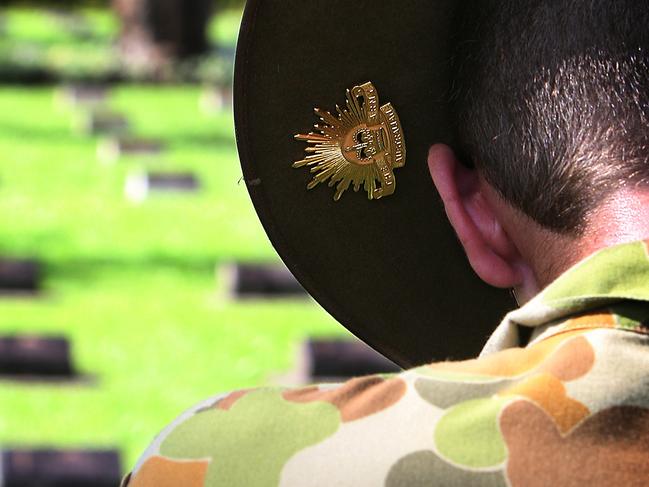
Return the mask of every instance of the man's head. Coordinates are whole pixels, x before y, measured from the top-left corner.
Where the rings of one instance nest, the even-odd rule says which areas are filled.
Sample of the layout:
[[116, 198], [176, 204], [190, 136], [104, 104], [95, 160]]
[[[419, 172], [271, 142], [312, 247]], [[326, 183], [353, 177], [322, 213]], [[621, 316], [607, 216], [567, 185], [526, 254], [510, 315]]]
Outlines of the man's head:
[[[533, 293], [533, 287], [542, 287], [568, 265], [593, 249], [583, 241], [618, 210], [613, 209], [622, 198], [625, 207], [629, 206], [628, 196], [644, 193], [649, 186], [649, 47], [649, 3], [636, 0], [576, 0], [566, 1], [519, 0], [469, 1], [471, 23], [464, 26], [457, 61], [457, 83], [453, 92], [459, 139], [458, 158], [477, 171], [467, 170], [457, 195], [464, 193], [474, 202], [481, 198], [506, 237], [492, 250], [503, 258], [517, 253], [532, 268], [526, 272], [518, 263], [514, 272], [493, 274], [489, 269], [499, 267], [492, 261], [479, 263], [467, 248], [467, 254], [483, 279], [500, 286], [516, 286], [521, 273], [533, 275], [536, 283], [523, 286]], [[447, 152], [438, 150], [430, 153], [438, 158], [451, 157]], [[432, 169], [438, 188], [443, 178]], [[465, 171], [460, 166], [452, 171], [454, 177]], [[478, 227], [486, 228], [484, 220]]]

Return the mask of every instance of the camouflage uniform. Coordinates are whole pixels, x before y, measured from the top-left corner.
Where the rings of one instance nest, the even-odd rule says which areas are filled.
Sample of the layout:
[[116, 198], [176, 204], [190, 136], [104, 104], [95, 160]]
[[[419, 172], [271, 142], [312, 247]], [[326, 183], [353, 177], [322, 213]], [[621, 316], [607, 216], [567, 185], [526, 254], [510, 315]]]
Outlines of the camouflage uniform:
[[[240, 391], [207, 400], [178, 418], [157, 437], [134, 469], [129, 487], [302, 486], [545, 486], [649, 486], [649, 333], [649, 253], [647, 241], [606, 248], [575, 266], [528, 303], [507, 316], [489, 340], [480, 358], [470, 361], [433, 363], [395, 375], [359, 377], [343, 384], [304, 387], [299, 389], [265, 388]], [[518, 327], [534, 327], [533, 340], [524, 348], [518, 348]]]

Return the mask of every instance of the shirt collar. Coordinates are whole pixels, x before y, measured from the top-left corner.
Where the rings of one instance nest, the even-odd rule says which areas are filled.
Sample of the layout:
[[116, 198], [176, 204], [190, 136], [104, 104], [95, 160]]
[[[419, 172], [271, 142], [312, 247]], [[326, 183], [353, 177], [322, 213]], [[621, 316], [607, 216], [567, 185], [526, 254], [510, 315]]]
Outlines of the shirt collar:
[[621, 301], [649, 301], [649, 241], [639, 241], [618, 245], [600, 250], [573, 266], [522, 307], [507, 314], [485, 345], [481, 355], [487, 355], [506, 348], [519, 346], [518, 327], [529, 327], [537, 329], [548, 327], [550, 323], [565, 317], [611, 304]]

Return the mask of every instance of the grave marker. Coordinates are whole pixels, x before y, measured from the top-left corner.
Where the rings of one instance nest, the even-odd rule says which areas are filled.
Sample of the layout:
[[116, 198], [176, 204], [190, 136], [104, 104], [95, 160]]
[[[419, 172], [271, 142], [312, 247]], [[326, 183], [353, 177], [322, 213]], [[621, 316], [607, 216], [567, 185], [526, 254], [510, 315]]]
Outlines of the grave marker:
[[46, 338], [31, 336], [0, 336], [0, 375], [16, 378], [36, 377], [51, 378], [70, 378], [74, 375], [70, 353], [70, 344], [65, 338], [51, 337]]
[[335, 339], [331, 340], [321, 339], [309, 339], [306, 344], [307, 365], [308, 375], [311, 382], [318, 382], [339, 381], [354, 377], [402, 371], [399, 366], [359, 340], [347, 340]]
[[90, 107], [102, 105], [106, 102], [109, 93], [109, 89], [106, 85], [92, 84], [81, 84], [77, 85], [72, 85], [61, 88], [58, 92], [57, 97], [60, 102], [65, 105]]
[[129, 175], [125, 184], [125, 194], [128, 199], [135, 202], [140, 202], [146, 199], [151, 192], [174, 193], [194, 193], [200, 189], [200, 185], [199, 181], [194, 174], [187, 172], [175, 172], [165, 173], [157, 172], [143, 173], [138, 171]]
[[0, 294], [15, 294], [34, 293], [38, 291], [40, 287], [42, 272], [40, 263], [34, 260], [20, 260], [4, 259], [0, 258]]
[[227, 110], [232, 110], [233, 104], [233, 93], [232, 86], [229, 85], [225, 86], [212, 85], [210, 86], [206, 86], [201, 93], [199, 100], [199, 107], [204, 114], [210, 115]]
[[99, 142], [97, 149], [97, 155], [100, 161], [107, 164], [116, 162], [120, 157], [125, 156], [152, 157], [161, 154], [165, 147], [161, 141], [153, 139], [119, 138], [109, 138]]
[[14, 449], [3, 451], [0, 455], [0, 485], [7, 487], [115, 487], [120, 484], [121, 470], [119, 454], [117, 450], [91, 450]]
[[85, 135], [124, 135], [129, 131], [130, 125], [128, 119], [119, 113], [103, 110], [93, 110], [79, 116], [76, 120], [74, 125], [77, 131]]
[[217, 273], [217, 279], [227, 295], [234, 299], [262, 299], [308, 297], [308, 294], [286, 267], [282, 264], [229, 263], [219, 266]]

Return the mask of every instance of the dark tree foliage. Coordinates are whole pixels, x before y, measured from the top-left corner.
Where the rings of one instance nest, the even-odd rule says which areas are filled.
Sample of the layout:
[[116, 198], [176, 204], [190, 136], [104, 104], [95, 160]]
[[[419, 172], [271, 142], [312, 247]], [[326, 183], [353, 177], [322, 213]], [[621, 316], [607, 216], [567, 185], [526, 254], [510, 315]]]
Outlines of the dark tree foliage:
[[[97, 7], [109, 7], [112, 0], [65, 0], [63, 3], [62, 0], [0, 0], [0, 8], [4, 6], [26, 6], [37, 7], [58, 8]], [[245, 0], [213, 0], [218, 9], [241, 8], [245, 5]], [[192, 0], [189, 0], [185, 3], [192, 3]]]
[[109, 7], [110, 3], [110, 0], [65, 0], [65, 2], [54, 0], [0, 0], [0, 7], [8, 6], [25, 7], [36, 7], [55, 8], [60, 9], [64, 8], [93, 7]]

